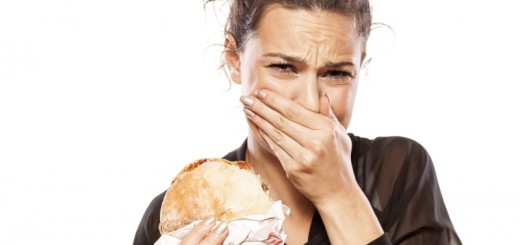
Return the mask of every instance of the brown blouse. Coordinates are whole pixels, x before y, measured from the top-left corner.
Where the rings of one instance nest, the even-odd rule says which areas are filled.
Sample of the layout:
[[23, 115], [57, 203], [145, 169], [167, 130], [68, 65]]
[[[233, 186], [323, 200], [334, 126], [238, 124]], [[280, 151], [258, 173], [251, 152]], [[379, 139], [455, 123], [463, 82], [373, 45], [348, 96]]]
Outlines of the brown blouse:
[[[385, 234], [370, 243], [371, 244], [431, 244], [439, 245], [446, 244], [453, 245], [462, 244], [453, 227], [443, 200], [431, 158], [423, 147], [411, 139], [400, 137], [380, 137], [372, 140], [349, 134], [353, 144], [352, 159], [353, 168], [358, 183], [370, 202]], [[165, 191], [152, 200], [144, 214], [135, 234], [134, 245], [150, 245], [159, 239], [160, 235], [158, 228], [160, 209]], [[318, 212], [316, 211], [312, 221], [307, 244], [312, 245], [330, 244], [324, 225]], [[244, 160], [247, 147], [246, 140], [242, 146], [222, 157], [231, 161]]]

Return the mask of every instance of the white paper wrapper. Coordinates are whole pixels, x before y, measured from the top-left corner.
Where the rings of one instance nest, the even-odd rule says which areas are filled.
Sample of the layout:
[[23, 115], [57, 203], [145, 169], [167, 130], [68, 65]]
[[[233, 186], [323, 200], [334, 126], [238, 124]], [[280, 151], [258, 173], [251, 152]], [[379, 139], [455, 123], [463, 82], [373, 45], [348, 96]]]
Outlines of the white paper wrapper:
[[[274, 203], [273, 203], [269, 211], [266, 215], [252, 215], [228, 221], [228, 227], [229, 233], [223, 244], [226, 245], [245, 244], [249, 245], [272, 244], [284, 244], [286, 236], [283, 232], [282, 226], [285, 216], [289, 214], [290, 210], [287, 206], [283, 205], [280, 200]], [[184, 227], [170, 233], [162, 235], [155, 245], [175, 245], [179, 244], [182, 238], [197, 224], [202, 220], [198, 220]]]

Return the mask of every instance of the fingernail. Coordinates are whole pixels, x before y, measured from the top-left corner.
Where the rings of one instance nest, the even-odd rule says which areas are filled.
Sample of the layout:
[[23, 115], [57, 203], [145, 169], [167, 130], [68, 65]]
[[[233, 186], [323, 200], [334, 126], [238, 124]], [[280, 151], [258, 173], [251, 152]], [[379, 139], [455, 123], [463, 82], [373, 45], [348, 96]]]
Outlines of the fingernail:
[[266, 92], [262, 90], [256, 90], [255, 93], [258, 97], [263, 99], [264, 98], [267, 96]]
[[240, 99], [241, 102], [245, 105], [249, 106], [253, 104], [253, 99], [249, 97], [245, 96], [241, 96]]
[[221, 235], [219, 234], [223, 234], [226, 229], [228, 225], [228, 223], [226, 222], [221, 222], [214, 230], [215, 233]]
[[255, 113], [250, 110], [246, 108], [243, 109], [247, 116], [251, 117], [255, 116]]
[[210, 217], [205, 220], [203, 224], [207, 226], [211, 224], [215, 221], [215, 217], [212, 216]]

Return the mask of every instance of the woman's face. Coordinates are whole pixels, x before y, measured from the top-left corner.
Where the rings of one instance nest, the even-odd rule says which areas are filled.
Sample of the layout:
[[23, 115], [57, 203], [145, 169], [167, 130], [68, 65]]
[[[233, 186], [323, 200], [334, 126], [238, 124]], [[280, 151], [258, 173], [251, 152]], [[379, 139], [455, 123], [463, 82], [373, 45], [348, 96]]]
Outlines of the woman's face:
[[[265, 10], [258, 24], [256, 34], [246, 40], [243, 51], [234, 58], [226, 57], [233, 81], [242, 85], [242, 94], [254, 96], [255, 90], [266, 89], [299, 103], [307, 109], [318, 113], [320, 108], [320, 98], [326, 94], [331, 98], [333, 111], [340, 122], [346, 129], [349, 124], [354, 103], [363, 51], [363, 41], [356, 31], [354, 19], [341, 14], [318, 11], [291, 10], [278, 5], [272, 5]], [[251, 128], [257, 138], [261, 138], [255, 125], [250, 123]], [[227, 39], [226, 46], [231, 43]]]

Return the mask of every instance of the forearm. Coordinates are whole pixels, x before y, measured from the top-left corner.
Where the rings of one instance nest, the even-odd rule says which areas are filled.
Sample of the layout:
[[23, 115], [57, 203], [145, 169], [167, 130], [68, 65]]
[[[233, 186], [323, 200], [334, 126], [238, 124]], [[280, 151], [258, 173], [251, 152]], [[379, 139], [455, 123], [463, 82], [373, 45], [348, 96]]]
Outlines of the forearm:
[[380, 225], [374, 212], [368, 200], [359, 187], [348, 193], [340, 192], [337, 195], [326, 202], [316, 205], [323, 221], [331, 244], [366, 244], [381, 236], [384, 232]]

